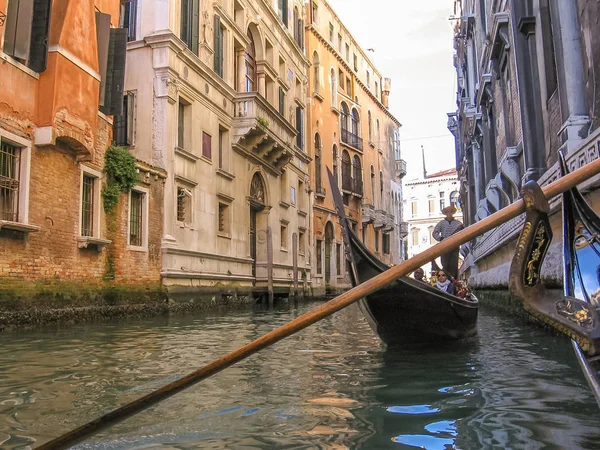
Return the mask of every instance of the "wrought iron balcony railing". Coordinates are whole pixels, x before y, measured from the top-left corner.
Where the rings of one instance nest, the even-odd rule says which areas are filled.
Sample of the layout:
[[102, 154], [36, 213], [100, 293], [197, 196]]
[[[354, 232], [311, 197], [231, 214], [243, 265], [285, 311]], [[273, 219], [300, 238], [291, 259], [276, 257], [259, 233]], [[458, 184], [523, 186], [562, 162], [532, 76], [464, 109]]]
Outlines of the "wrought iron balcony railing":
[[349, 131], [345, 129], [341, 129], [341, 138], [342, 142], [351, 146], [361, 151], [363, 150], [363, 142], [362, 138]]

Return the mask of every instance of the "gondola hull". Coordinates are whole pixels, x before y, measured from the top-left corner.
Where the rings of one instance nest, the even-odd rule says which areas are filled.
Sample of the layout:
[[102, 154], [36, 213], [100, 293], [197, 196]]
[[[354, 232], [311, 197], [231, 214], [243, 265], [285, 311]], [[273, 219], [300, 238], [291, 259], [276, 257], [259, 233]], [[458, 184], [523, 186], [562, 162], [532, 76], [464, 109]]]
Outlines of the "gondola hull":
[[[420, 343], [466, 339], [476, 334], [476, 326], [478, 310], [478, 300], [474, 297], [463, 299], [448, 294], [423, 282], [406, 277], [400, 277], [385, 287], [361, 300], [359, 304], [370, 325], [383, 342], [390, 346], [395, 346], [407, 343]], [[351, 230], [347, 230], [353, 259], [356, 270], [357, 278], [351, 273], [353, 285], [362, 283], [384, 271], [388, 268], [367, 251]]]

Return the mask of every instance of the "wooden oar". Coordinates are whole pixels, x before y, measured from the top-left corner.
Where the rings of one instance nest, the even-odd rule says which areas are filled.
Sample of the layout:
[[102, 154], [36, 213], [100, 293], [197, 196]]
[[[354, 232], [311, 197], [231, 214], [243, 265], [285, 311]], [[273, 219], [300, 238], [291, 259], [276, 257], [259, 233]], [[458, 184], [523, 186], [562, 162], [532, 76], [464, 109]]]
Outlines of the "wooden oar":
[[[85, 424], [37, 448], [42, 449], [66, 449], [103, 429], [113, 425], [211, 376], [218, 372], [338, 311], [385, 286], [398, 277], [409, 273], [451, 249], [459, 246], [517, 216], [525, 211], [524, 202], [520, 200], [465, 229], [445, 239], [440, 243], [401, 263], [308, 312], [236, 350], [189, 374], [184, 377]], [[600, 173], [600, 158], [559, 179], [543, 189], [545, 197], [549, 199]]]

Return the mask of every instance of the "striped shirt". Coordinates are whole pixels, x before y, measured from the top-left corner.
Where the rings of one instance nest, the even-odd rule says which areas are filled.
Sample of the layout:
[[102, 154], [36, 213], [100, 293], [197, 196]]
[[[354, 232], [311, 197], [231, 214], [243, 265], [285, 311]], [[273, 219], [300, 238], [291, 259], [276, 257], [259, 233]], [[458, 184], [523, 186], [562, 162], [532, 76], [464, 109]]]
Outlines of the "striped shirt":
[[463, 228], [463, 224], [459, 221], [455, 219], [448, 221], [446, 218], [437, 224], [432, 234], [437, 241], [441, 241], [446, 238], [450, 236]]

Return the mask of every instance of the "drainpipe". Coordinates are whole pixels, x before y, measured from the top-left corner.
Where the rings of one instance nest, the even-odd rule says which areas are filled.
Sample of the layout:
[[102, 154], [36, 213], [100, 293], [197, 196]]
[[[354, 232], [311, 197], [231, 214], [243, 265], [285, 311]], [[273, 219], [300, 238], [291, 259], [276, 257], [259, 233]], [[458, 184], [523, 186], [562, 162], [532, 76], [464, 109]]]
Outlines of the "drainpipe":
[[591, 121], [587, 110], [585, 86], [583, 53], [577, 3], [576, 1], [551, 0], [551, 11], [554, 27], [559, 29], [555, 33], [555, 37], [559, 41], [556, 46], [560, 98], [561, 108], [563, 112], [563, 123], [559, 132], [562, 138], [563, 146], [567, 154], [577, 148], [581, 140], [587, 136]]

